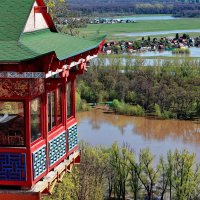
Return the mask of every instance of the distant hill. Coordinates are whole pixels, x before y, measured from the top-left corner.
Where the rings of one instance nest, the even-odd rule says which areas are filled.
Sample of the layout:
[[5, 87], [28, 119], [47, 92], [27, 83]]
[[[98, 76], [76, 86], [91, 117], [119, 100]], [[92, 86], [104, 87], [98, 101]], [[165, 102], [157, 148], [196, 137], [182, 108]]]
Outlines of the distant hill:
[[[153, 1], [145, 0], [69, 0], [70, 4], [71, 4], [75, 5], [80, 3], [89, 4], [110, 4], [115, 3], [113, 4], [120, 3], [152, 3], [150, 4], [159, 3], [173, 3], [171, 4], [176, 3], [199, 3], [200, 1], [198, 0], [151, 0]], [[83, 4], [82, 6], [84, 6]]]
[[69, 6], [74, 10], [79, 11], [82, 13], [88, 14], [97, 13], [122, 13], [143, 14], [171, 14], [179, 16], [188, 17], [186, 16], [193, 17], [200, 15], [200, 0], [151, 0], [153, 1], [145, 0], [68, 0]]

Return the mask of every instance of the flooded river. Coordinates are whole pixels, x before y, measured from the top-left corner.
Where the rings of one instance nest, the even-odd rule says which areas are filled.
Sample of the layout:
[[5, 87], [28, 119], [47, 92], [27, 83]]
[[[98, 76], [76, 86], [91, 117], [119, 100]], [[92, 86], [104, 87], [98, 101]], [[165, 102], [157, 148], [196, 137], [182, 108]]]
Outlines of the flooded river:
[[103, 145], [109, 148], [116, 141], [120, 146], [127, 143], [133, 148], [137, 156], [141, 148], [150, 148], [151, 152], [156, 155], [157, 160], [160, 155], [166, 156], [168, 150], [174, 150], [178, 148], [179, 150], [188, 149], [192, 153], [196, 153], [197, 159], [200, 162], [200, 124], [195, 123], [191, 121], [171, 120], [161, 120], [149, 119], [142, 117], [134, 117], [102, 113], [104, 112], [101, 110], [93, 110], [91, 111], [78, 113], [78, 128], [79, 136], [80, 140], [83, 140], [94, 146], [99, 145]]
[[164, 51], [166, 50], [158, 51], [147, 51], [139, 53], [132, 53], [130, 57], [129, 58], [123, 57], [119, 57], [114, 58], [115, 61], [113, 62], [113, 58], [111, 57], [110, 59], [109, 57], [105, 58], [97, 58], [90, 62], [94, 65], [108, 66], [109, 66], [115, 63], [115, 65], [119, 65], [123, 66], [132, 65], [134, 66], [137, 61], [137, 59], [135, 59], [135, 56], [137, 56], [137, 58], [141, 57], [143, 65], [146, 66], [150, 66], [161, 65], [166, 62], [165, 57], [172, 57], [176, 58], [179, 63], [182, 63], [184, 58], [194, 58], [197, 62], [195, 63], [199, 63], [200, 59], [200, 48], [192, 47], [188, 49], [190, 49], [190, 54], [188, 55], [182, 55], [172, 54], [172, 51]]
[[140, 21], [144, 21], [149, 20], [147, 21], [152, 20], [178, 20], [181, 18], [176, 18], [172, 16], [166, 15], [149, 15], [147, 16], [130, 16], [120, 17], [116, 17], [113, 19], [123, 20], [127, 20]]

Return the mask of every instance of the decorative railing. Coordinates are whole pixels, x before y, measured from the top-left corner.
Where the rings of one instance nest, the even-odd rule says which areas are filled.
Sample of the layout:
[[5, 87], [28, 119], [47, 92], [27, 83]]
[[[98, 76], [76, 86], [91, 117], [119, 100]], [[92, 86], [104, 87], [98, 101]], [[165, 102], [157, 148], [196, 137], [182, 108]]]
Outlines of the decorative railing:
[[68, 151], [72, 150], [74, 148], [78, 145], [78, 137], [77, 128], [77, 124], [75, 124], [68, 128]]
[[33, 165], [33, 176], [35, 180], [38, 177], [47, 170], [47, 166], [46, 164], [47, 160], [46, 151], [46, 145], [43, 146], [39, 149], [36, 151], [32, 153]]
[[63, 132], [56, 137], [50, 141], [49, 141], [48, 145], [49, 143], [49, 166], [51, 166], [55, 163], [61, 158], [65, 155], [66, 155], [66, 132]]
[[27, 177], [26, 170], [27, 172], [26, 165], [26, 154], [22, 153], [5, 153], [1, 152], [0, 155], [0, 181], [26, 181]]

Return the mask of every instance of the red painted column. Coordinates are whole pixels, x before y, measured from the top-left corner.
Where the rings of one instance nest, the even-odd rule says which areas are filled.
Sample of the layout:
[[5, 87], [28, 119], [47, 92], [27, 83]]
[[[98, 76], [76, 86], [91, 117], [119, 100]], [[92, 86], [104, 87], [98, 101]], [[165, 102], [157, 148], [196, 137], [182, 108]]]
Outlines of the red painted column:
[[32, 186], [33, 182], [33, 169], [32, 160], [31, 143], [31, 123], [30, 112], [31, 108], [30, 101], [31, 101], [30, 99], [26, 99], [25, 104], [25, 122], [26, 142], [27, 154], [26, 152], [27, 166], [27, 182], [28, 186]]

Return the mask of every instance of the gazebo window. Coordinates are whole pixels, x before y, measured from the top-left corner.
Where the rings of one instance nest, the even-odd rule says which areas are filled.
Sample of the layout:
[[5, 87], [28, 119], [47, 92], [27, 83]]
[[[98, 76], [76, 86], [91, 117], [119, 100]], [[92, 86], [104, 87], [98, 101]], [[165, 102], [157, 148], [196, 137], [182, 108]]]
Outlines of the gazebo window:
[[73, 115], [72, 108], [72, 88], [71, 90], [72, 86], [71, 81], [69, 81], [68, 83], [67, 81], [66, 92], [66, 97], [67, 101], [66, 102], [67, 106], [66, 104], [67, 112], [67, 119], [71, 117]]
[[55, 127], [62, 123], [62, 91], [60, 86], [57, 90], [49, 92], [48, 95], [48, 131], [50, 131]]
[[23, 102], [5, 101], [0, 101], [0, 146], [24, 146], [25, 144], [25, 125], [24, 118], [25, 120], [24, 113], [24, 104]]
[[41, 125], [41, 97], [40, 97], [38, 98], [37, 98], [31, 101], [31, 142], [33, 142], [38, 139], [42, 136]]
[[57, 114], [57, 121], [59, 125], [62, 121], [62, 90], [60, 86], [58, 89], [58, 99], [57, 97], [58, 101]]

